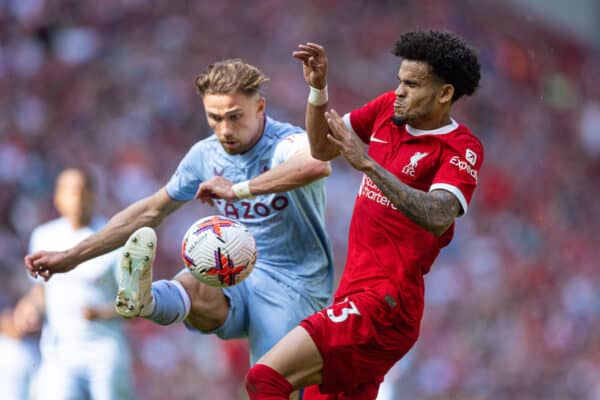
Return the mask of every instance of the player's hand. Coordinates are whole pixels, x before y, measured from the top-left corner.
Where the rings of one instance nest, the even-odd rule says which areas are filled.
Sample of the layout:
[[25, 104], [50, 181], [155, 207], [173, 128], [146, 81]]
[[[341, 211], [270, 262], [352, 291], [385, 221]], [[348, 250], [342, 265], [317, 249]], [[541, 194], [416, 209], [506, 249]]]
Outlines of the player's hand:
[[77, 263], [72, 261], [66, 251], [57, 252], [49, 251], [41, 251], [25, 256], [24, 261], [26, 268], [32, 277], [37, 278], [39, 275], [47, 281], [54, 274], [67, 272], [76, 267]]
[[94, 307], [84, 307], [82, 313], [83, 318], [90, 321], [101, 319], [101, 314], [99, 310]]
[[88, 306], [83, 308], [83, 318], [90, 321], [99, 320], [105, 320], [113, 318], [118, 317], [118, 316], [113, 305], [108, 306]]
[[328, 61], [323, 47], [317, 44], [308, 42], [309, 43], [297, 45], [299, 49], [291, 54], [296, 58], [303, 62], [303, 71], [306, 82], [311, 86], [318, 89], [322, 89], [326, 86], [327, 76], [327, 69]]
[[328, 140], [339, 148], [340, 152], [347, 161], [356, 169], [362, 171], [368, 167], [370, 160], [365, 151], [364, 145], [360, 139], [354, 134], [348, 130], [342, 119], [336, 111], [333, 109], [324, 113], [327, 122], [329, 126], [330, 130], [327, 136]]
[[238, 200], [232, 188], [233, 184], [232, 182], [220, 176], [216, 176], [200, 184], [194, 198], [204, 203], [208, 203], [209, 205], [214, 206], [214, 198], [232, 201]]

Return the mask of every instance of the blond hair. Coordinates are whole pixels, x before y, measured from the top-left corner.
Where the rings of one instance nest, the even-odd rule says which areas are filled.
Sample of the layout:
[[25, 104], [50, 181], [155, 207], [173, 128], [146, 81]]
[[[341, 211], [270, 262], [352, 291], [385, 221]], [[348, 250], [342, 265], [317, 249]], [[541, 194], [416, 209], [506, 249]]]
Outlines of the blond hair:
[[258, 68], [239, 59], [229, 59], [210, 64], [204, 72], [197, 76], [195, 83], [197, 91], [201, 96], [208, 94], [231, 94], [236, 92], [240, 92], [249, 95], [259, 93], [261, 85], [269, 80]]

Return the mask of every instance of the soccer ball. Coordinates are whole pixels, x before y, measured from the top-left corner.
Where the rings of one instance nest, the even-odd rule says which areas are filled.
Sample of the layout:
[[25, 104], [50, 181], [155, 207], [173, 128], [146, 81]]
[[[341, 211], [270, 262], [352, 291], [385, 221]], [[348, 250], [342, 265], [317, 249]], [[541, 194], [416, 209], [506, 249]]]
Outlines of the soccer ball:
[[229, 287], [239, 283], [249, 276], [256, 262], [257, 253], [255, 241], [252, 235], [244, 225], [231, 219], [221, 216], [209, 216], [194, 222], [184, 235], [181, 252], [183, 261], [194, 277], [208, 285], [216, 287]]

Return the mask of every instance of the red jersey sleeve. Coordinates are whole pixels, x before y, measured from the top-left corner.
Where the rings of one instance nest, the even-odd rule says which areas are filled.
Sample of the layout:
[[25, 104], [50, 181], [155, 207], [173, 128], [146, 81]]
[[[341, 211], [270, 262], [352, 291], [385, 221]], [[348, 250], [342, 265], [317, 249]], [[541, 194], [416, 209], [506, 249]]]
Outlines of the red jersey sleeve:
[[393, 113], [394, 92], [390, 91], [383, 94], [367, 103], [361, 107], [351, 112], [348, 119], [348, 115], [344, 118], [347, 126], [350, 121], [350, 127], [358, 135], [363, 142], [368, 144], [370, 141], [370, 137], [376, 125], [377, 121], [381, 121], [382, 117], [386, 118], [388, 113], [390, 117]]
[[455, 195], [459, 201], [462, 208], [462, 215], [466, 214], [470, 202], [478, 181], [478, 174], [484, 158], [483, 145], [469, 132], [462, 131], [458, 133], [456, 138], [445, 143], [440, 162], [440, 167], [433, 180], [429, 190], [441, 189], [449, 191]]

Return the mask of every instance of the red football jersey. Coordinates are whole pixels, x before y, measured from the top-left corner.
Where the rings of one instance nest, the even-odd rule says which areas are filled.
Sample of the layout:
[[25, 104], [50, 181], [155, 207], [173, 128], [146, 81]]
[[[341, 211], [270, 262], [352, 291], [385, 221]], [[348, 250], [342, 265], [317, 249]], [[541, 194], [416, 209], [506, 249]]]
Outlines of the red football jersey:
[[[452, 240], [454, 224], [439, 238], [413, 222], [400, 212], [368, 177], [364, 175], [355, 204], [350, 227], [347, 263], [336, 296], [337, 301], [352, 293], [369, 288], [380, 288], [382, 295], [393, 294], [388, 302], [399, 314], [398, 322], [414, 334], [418, 336], [418, 327], [422, 316], [424, 295], [423, 275], [427, 273], [440, 250]], [[457, 197], [465, 214], [477, 183], [477, 176], [483, 160], [483, 148], [480, 142], [466, 127], [455, 122], [435, 130], [426, 131], [418, 130], [406, 125], [398, 126], [392, 121], [395, 94], [391, 90], [344, 117], [346, 124], [369, 146], [368, 151], [369, 156], [407, 185], [425, 191], [440, 189], [447, 190]]]

